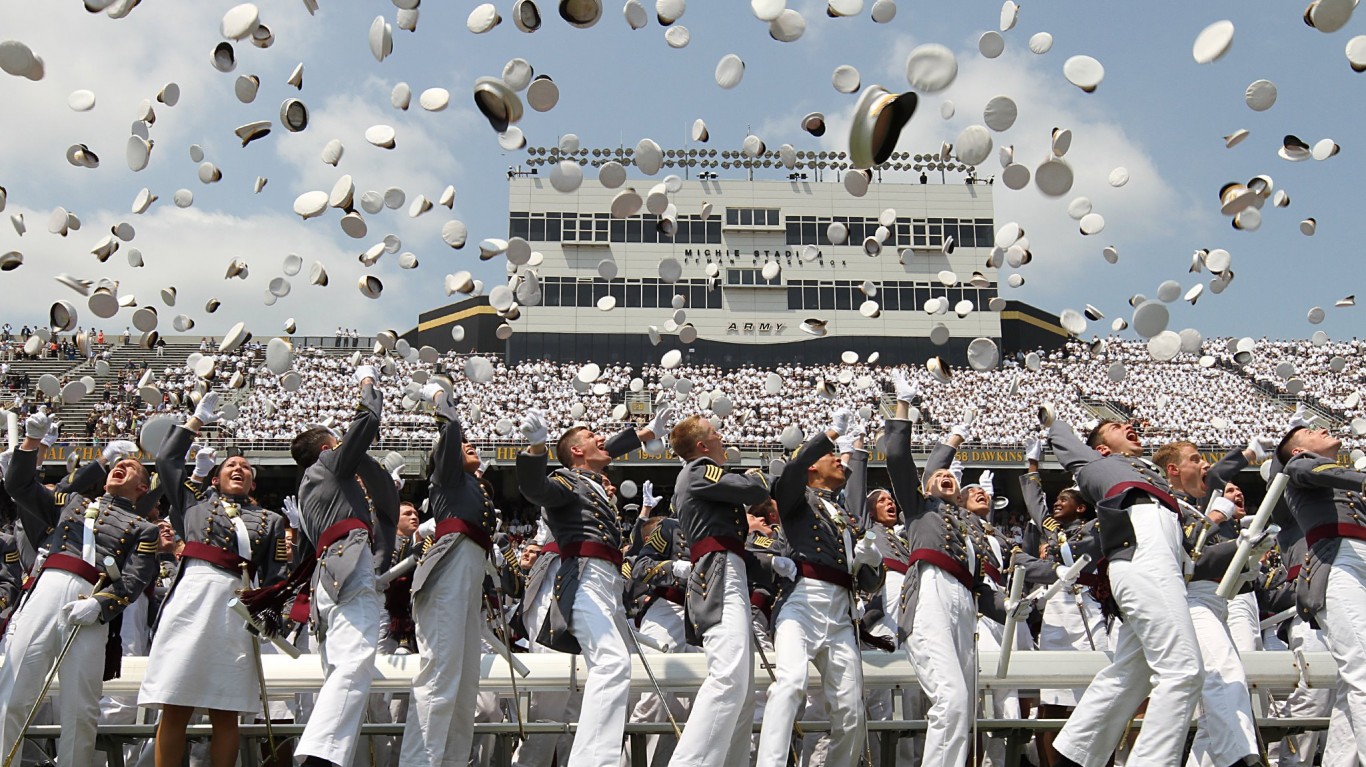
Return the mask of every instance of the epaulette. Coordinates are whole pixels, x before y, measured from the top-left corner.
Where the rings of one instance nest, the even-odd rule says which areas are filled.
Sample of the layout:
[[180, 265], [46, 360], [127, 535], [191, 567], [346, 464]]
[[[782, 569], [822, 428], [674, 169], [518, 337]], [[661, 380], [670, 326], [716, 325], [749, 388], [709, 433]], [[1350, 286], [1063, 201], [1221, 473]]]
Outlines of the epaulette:
[[1324, 463], [1313, 468], [1311, 471], [1315, 473], [1327, 470], [1336, 469], [1340, 467], [1334, 463]]
[[136, 549], [139, 554], [157, 554], [158, 545], [156, 541], [145, 541], [143, 542], [139, 542]]
[[510, 546], [503, 548], [503, 556], [505, 561], [509, 567], [514, 568], [518, 567], [519, 563], [517, 554], [513, 547]]
[[1041, 525], [1046, 531], [1055, 532], [1061, 530], [1061, 526], [1057, 521], [1057, 520], [1050, 516], [1045, 516]]
[[574, 490], [574, 484], [566, 478], [560, 475], [552, 475], [552, 479], [558, 482], [568, 489]]
[[281, 562], [288, 561], [288, 543], [286, 539], [282, 537], [276, 541], [274, 556], [274, 560], [277, 562]]
[[58, 492], [54, 494], [54, 502], [59, 507], [64, 507], [69, 501], [70, 494], [66, 492]]
[[631, 579], [632, 567], [631, 562], [628, 560], [623, 562], [621, 569], [622, 576], [627, 579]]
[[770, 537], [762, 535], [757, 535], [754, 540], [754, 545], [763, 548], [771, 548], [774, 542]]
[[719, 482], [724, 475], [724, 469], [721, 467], [713, 464], [705, 467], [704, 472], [704, 478], [713, 483]]
[[14, 564], [20, 562], [20, 553], [16, 550], [5, 554], [4, 560], [5, 564]]

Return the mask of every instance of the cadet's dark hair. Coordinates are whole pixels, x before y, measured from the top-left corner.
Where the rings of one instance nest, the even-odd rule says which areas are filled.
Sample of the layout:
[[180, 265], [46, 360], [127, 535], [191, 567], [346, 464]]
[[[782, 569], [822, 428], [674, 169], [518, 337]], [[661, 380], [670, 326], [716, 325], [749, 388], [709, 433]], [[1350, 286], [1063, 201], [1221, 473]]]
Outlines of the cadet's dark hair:
[[1108, 425], [1115, 424], [1121, 424], [1124, 422], [1117, 419], [1100, 419], [1086, 436], [1086, 444], [1090, 447], [1095, 448], [1100, 440], [1100, 435], [1103, 428]]
[[1065, 497], [1069, 498], [1075, 503], [1085, 508], [1087, 514], [1093, 511], [1091, 504], [1087, 502], [1078, 489], [1070, 487], [1059, 492], [1059, 497]]
[[561, 465], [568, 467], [570, 462], [568, 458], [570, 448], [576, 444], [578, 436], [583, 433], [591, 431], [585, 426], [575, 426], [566, 431], [559, 439], [556, 444], [556, 456]]
[[306, 430], [297, 435], [291, 442], [290, 452], [293, 459], [301, 470], [307, 470], [318, 460], [327, 442], [336, 439], [331, 431], [322, 427], [315, 427]]

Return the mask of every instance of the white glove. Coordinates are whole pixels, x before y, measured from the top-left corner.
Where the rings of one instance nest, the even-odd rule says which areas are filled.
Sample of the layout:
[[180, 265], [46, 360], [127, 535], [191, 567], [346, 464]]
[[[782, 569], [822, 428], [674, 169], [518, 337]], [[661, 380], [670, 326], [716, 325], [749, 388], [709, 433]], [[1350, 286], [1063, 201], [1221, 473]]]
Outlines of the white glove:
[[417, 529], [417, 534], [420, 539], [432, 538], [435, 534], [437, 525], [436, 521], [433, 517], [420, 523]]
[[128, 440], [114, 440], [105, 447], [102, 453], [103, 462], [107, 465], [112, 465], [122, 459], [138, 453], [138, 448], [136, 444]]
[[1253, 453], [1253, 462], [1259, 464], [1265, 461], [1273, 450], [1277, 447], [1278, 441], [1274, 438], [1263, 436], [1253, 436], [1247, 444], [1247, 449]]
[[201, 477], [206, 477], [210, 474], [216, 463], [216, 449], [209, 447], [204, 447], [197, 451], [194, 460], [195, 465], [194, 476]]
[[215, 424], [222, 419], [222, 415], [219, 411], [219, 394], [215, 391], [209, 391], [203, 395], [195, 408], [193, 417], [205, 425]]
[[291, 528], [301, 529], [301, 519], [300, 510], [295, 496], [286, 496], [282, 502], [283, 512]]
[[1260, 535], [1254, 538], [1248, 530], [1240, 531], [1240, 542], [1244, 540], [1252, 540], [1252, 546], [1248, 561], [1249, 566], [1255, 568], [1255, 563], [1259, 562], [1262, 557], [1276, 545], [1276, 538], [1280, 530], [1279, 526], [1273, 524], [1268, 526]]
[[53, 445], [58, 439], [62, 421], [53, 420], [47, 433], [41, 440], [42, 444], [49, 447]]
[[96, 623], [101, 618], [101, 606], [94, 597], [75, 600], [62, 606], [61, 612], [66, 618], [69, 624], [75, 626], [88, 626]]
[[972, 408], [966, 408], [961, 415], [959, 422], [951, 428], [950, 433], [961, 437], [965, 442], [970, 440], [970, 428], [977, 415], [977, 411]]
[[1236, 505], [1228, 498], [1221, 496], [1210, 501], [1207, 510], [1207, 517], [1219, 512], [1225, 519], [1233, 519], [1236, 513]]
[[52, 421], [51, 416], [41, 410], [32, 414], [25, 420], [24, 428], [25, 438], [44, 440], [50, 431]]
[[434, 382], [429, 382], [422, 387], [421, 392], [421, 396], [423, 400], [432, 403], [436, 403], [438, 394], [444, 394], [444, 389], [441, 385]]
[[1027, 461], [1042, 462], [1044, 444], [1042, 440], [1037, 438], [1031, 438], [1025, 442], [1025, 457]]
[[855, 449], [855, 443], [858, 438], [858, 435], [850, 435], [846, 436], [840, 436], [836, 441], [838, 454], [852, 453]]
[[865, 536], [855, 543], [853, 550], [854, 556], [851, 571], [861, 565], [876, 567], [881, 563], [882, 557], [873, 539]]
[[652, 419], [647, 426], [646, 429], [654, 434], [657, 438], [666, 439], [672, 427], [672, 420], [675, 410], [673, 406], [666, 406], [656, 411]]
[[891, 374], [891, 379], [894, 387], [896, 399], [903, 402], [910, 404], [919, 394], [918, 388], [907, 380], [903, 372], [896, 371]]
[[394, 483], [396, 490], [402, 490], [405, 484], [405, 480], [401, 477], [402, 467], [398, 467], [390, 475]]
[[652, 481], [646, 480], [642, 485], [642, 508], [656, 508], [662, 501], [664, 497], [654, 495], [654, 487]]
[[795, 561], [788, 557], [782, 556], [774, 556], [771, 561], [773, 571], [780, 577], [790, 580], [795, 580], [797, 573], [797, 567]]
[[1294, 429], [1298, 427], [1310, 427], [1313, 415], [1307, 408], [1305, 404], [1302, 402], [1297, 404], [1296, 409], [1291, 417], [1287, 426], [1287, 430]]
[[1075, 585], [1076, 579], [1075, 577], [1068, 578], [1069, 572], [1069, 568], [1065, 565], [1060, 564], [1055, 567], [1055, 573], [1057, 574], [1058, 580], [1062, 582], [1065, 588], [1070, 588]]
[[977, 482], [989, 496], [994, 496], [994, 472], [988, 469], [983, 471], [978, 478]]
[[676, 578], [685, 579], [689, 577], [692, 571], [692, 562], [685, 560], [674, 560], [672, 563], [672, 573]]
[[548, 438], [548, 426], [541, 411], [537, 409], [532, 409], [527, 411], [520, 428], [525, 438], [532, 444], [544, 444]]
[[360, 365], [355, 370], [353, 374], [354, 381], [359, 384], [368, 378], [378, 382], [379, 375], [373, 365]]
[[960, 459], [954, 458], [949, 467], [949, 471], [955, 478], [961, 486], [963, 474], [963, 464]]
[[847, 431], [853, 417], [853, 413], [850, 409], [842, 407], [837, 410], [832, 414], [831, 423], [827, 430], [840, 435]]

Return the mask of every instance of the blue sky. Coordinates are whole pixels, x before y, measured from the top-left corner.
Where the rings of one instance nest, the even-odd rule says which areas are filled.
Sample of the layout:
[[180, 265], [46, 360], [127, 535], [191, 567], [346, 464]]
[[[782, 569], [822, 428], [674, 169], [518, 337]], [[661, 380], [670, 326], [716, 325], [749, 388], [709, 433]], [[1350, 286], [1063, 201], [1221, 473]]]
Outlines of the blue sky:
[[[906, 55], [920, 43], [942, 43], [958, 54], [959, 79], [946, 90], [925, 96], [898, 150], [930, 152], [975, 122], [990, 97], [1007, 94], [1020, 105], [1019, 121], [994, 139], [1031, 167], [1043, 159], [1051, 127], [1071, 128], [1076, 187], [1061, 199], [995, 186], [998, 223], [1018, 220], [1029, 236], [1035, 260], [1022, 270], [1025, 286], [1005, 293], [1055, 312], [1092, 303], [1108, 316], [1087, 335], [1132, 312], [1126, 300], [1172, 278], [1186, 288], [1211, 276], [1186, 273], [1195, 248], [1227, 248], [1237, 277], [1224, 293], [1172, 306], [1171, 330], [1193, 327], [1205, 334], [1303, 338], [1319, 328], [1338, 339], [1359, 333], [1358, 309], [1333, 309], [1334, 301], [1359, 289], [1359, 127], [1366, 116], [1366, 74], [1352, 73], [1343, 51], [1349, 39], [1366, 31], [1361, 17], [1331, 35], [1306, 27], [1295, 4], [1261, 2], [1139, 3], [1027, 2], [998, 59], [978, 55], [977, 37], [998, 25], [998, 2], [902, 3], [892, 24], [876, 25], [867, 15], [832, 20], [815, 0], [788, 0], [809, 22], [802, 40], [776, 43], [744, 2], [692, 2], [681, 20], [692, 40], [682, 51], [669, 48], [658, 23], [632, 32], [614, 0], [591, 30], [575, 30], [560, 20], [551, 1], [540, 3], [545, 24], [535, 35], [519, 32], [510, 20], [511, 0], [496, 3], [506, 20], [484, 36], [464, 29], [471, 2], [424, 3], [416, 34], [394, 29], [394, 53], [381, 64], [370, 55], [366, 35], [376, 14], [395, 21], [392, 3], [323, 1], [316, 17], [295, 0], [258, 3], [277, 40], [267, 51], [239, 42], [237, 71], [222, 75], [208, 64], [227, 2], [143, 3], [122, 21], [86, 13], [78, 2], [28, 1], [0, 6], [0, 38], [23, 40], [45, 59], [47, 75], [40, 83], [0, 74], [7, 126], [0, 148], [0, 184], [9, 190], [5, 216], [22, 213], [29, 231], [22, 237], [0, 220], [0, 251], [23, 251], [26, 264], [1, 276], [11, 322], [37, 321], [58, 297], [76, 302], [84, 326], [93, 321], [80, 298], [51, 279], [57, 273], [117, 279], [145, 305], [168, 284], [180, 289], [176, 308], [160, 307], [164, 333], [181, 311], [212, 333], [243, 319], [258, 336], [279, 332], [286, 316], [298, 318], [301, 333], [330, 334], [338, 324], [369, 331], [411, 328], [417, 311], [445, 303], [442, 276], [466, 268], [492, 285], [504, 275], [501, 261], [478, 262], [477, 240], [506, 234], [506, 170], [526, 156], [502, 151], [469, 97], [476, 77], [499, 75], [507, 59], [521, 57], [559, 84], [560, 103], [545, 115], [528, 110], [521, 126], [532, 145], [552, 146], [563, 133], [576, 133], [586, 147], [629, 145], [649, 136], [666, 148], [681, 146], [694, 119], [707, 120], [713, 149], [737, 149], [747, 132], [801, 149], [843, 150], [855, 94], [838, 94], [829, 81], [836, 65], [853, 65], [868, 84], [906, 91]], [[403, 208], [370, 217], [367, 236], [352, 240], [339, 229], [339, 210], [305, 222], [290, 212], [296, 195], [328, 189], [346, 172], [360, 191], [394, 186], [435, 199], [448, 183], [456, 187], [454, 211], [438, 207], [414, 220]], [[1260, 230], [1236, 232], [1218, 211], [1219, 186], [1266, 173], [1292, 198], [1288, 208], [1265, 207]], [[124, 145], [139, 105], [172, 80], [185, 94], [174, 109], [157, 104], [151, 164], [136, 174], [124, 163]], [[325, 263], [332, 285], [320, 289], [295, 276], [290, 294], [268, 308], [261, 299], [288, 252]], [[452, 106], [440, 113], [392, 109], [389, 92], [399, 82], [450, 90]], [[1232, 49], [1220, 61], [1198, 66], [1190, 48], [1201, 28], [1223, 18], [1237, 27]], [[1310, 142], [1332, 137], [1343, 150], [1330, 160], [1289, 163], [1275, 154], [1287, 132]], [[1062, 78], [1063, 61], [1079, 53], [1102, 61], [1107, 75], [1096, 93], [1084, 94]], [[367, 271], [356, 256], [390, 232], [421, 260], [418, 270], [400, 270], [392, 254]], [[133, 224], [138, 236], [102, 265], [88, 251], [121, 220]], [[1107, 220], [1104, 233], [1084, 238], [1065, 209], [1080, 194]], [[278, 124], [279, 104], [300, 97], [313, 113], [307, 131], [289, 135]], [[1279, 86], [1278, 103], [1260, 114], [1243, 104], [1246, 85], [1264, 77]], [[715, 63], [729, 52], [746, 60], [744, 81], [728, 92], [713, 83]], [[57, 205], [77, 213], [84, 226], [63, 239], [47, 232], [47, 218]], [[188, 145], [200, 144], [225, 177], [213, 186], [199, 183]], [[231, 131], [257, 118], [276, 122], [273, 134], [243, 149]], [[458, 252], [440, 242], [441, 225], [454, 217], [469, 225], [471, 243]], [[364, 129], [381, 122], [396, 128], [398, 148], [389, 152], [364, 143]], [[98, 170], [71, 167], [63, 155], [72, 143], [87, 143], [102, 159]], [[825, 111], [832, 127], [822, 140], [800, 132], [797, 118], [810, 111]], [[256, 74], [263, 81], [255, 103], [239, 104], [232, 89], [239, 74]], [[85, 114], [67, 108], [67, 95], [79, 87], [94, 90], [98, 104]], [[383, 298], [368, 301], [355, 287], [363, 273], [385, 280]], [[320, 162], [319, 152], [334, 137], [347, 148], [337, 169]], [[133, 216], [128, 209], [143, 186], [161, 197], [146, 214]], [[1038, 31], [1054, 35], [1049, 53], [1031, 54], [1026, 43]], [[221, 280], [233, 257], [249, 264], [248, 280]], [[1105, 180], [1116, 165], [1130, 170], [1130, 184], [1115, 190]], [[1225, 149], [1221, 137], [1243, 127], [1252, 133], [1238, 148]], [[170, 199], [179, 187], [194, 192], [194, 206], [179, 210]], [[301, 93], [284, 82], [297, 63], [305, 63]], [[125, 260], [128, 247], [140, 248], [147, 266], [134, 270]], [[1328, 310], [1324, 324], [1312, 327], [1305, 316], [1313, 305]], [[1110, 266], [1100, 255], [1106, 244], [1119, 248], [1120, 263]], [[1298, 231], [1306, 216], [1318, 220], [1314, 237]], [[1000, 173], [994, 151], [978, 175]], [[224, 301], [215, 316], [202, 311], [210, 296]], [[940, 117], [944, 100], [955, 102], [954, 119]], [[261, 195], [251, 192], [257, 175], [270, 179]], [[126, 313], [103, 326], [122, 329]]]

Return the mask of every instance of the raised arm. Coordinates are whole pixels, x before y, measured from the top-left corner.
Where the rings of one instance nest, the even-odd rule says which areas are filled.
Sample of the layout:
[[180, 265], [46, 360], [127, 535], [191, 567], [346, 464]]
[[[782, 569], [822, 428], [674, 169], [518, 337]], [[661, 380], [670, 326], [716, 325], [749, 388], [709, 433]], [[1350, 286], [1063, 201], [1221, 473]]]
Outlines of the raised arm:
[[835, 413], [834, 422], [828, 430], [816, 434], [803, 445], [796, 454], [785, 466], [778, 480], [773, 494], [778, 506], [780, 516], [784, 516], [791, 510], [804, 500], [807, 483], [807, 470], [821, 458], [835, 450], [840, 433], [847, 427], [852, 413], [843, 408]]
[[[186, 470], [185, 456], [197, 434], [186, 426], [174, 426], [157, 452], [156, 467], [160, 485], [169, 501], [169, 520], [178, 535], [185, 538], [184, 519], [185, 512], [197, 502], [195, 488], [189, 482]], [[206, 461], [213, 458], [206, 456]]]
[[546, 444], [548, 437], [548, 427], [543, 414], [539, 409], [528, 410], [521, 426], [521, 431], [531, 444], [516, 457], [516, 474], [520, 492], [527, 500], [546, 509], [548, 513], [552, 510], [570, 504], [576, 496], [571, 483], [566, 479], [558, 475], [551, 476], [547, 474], [549, 456]]
[[868, 488], [867, 474], [869, 453], [862, 448], [862, 440], [859, 438], [853, 441], [852, 449], [848, 454], [848, 476], [845, 487], [846, 508], [850, 518], [855, 520], [860, 529], [867, 529], [870, 525], [866, 503]]
[[438, 384], [430, 383], [423, 387], [423, 396], [435, 405], [437, 420], [441, 427], [441, 434], [434, 452], [431, 481], [434, 486], [450, 488], [457, 486], [465, 477], [463, 445], [465, 441], [462, 424], [458, 412], [446, 391]]
[[59, 519], [60, 507], [55, 496], [40, 480], [38, 464], [40, 454], [46, 447], [44, 440], [51, 432], [56, 432], [49, 416], [40, 412], [29, 416], [25, 423], [25, 437], [11, 459], [5, 478], [5, 488], [17, 505], [25, 533], [34, 550], [41, 546]]
[[921, 488], [920, 478], [910, 446], [911, 421], [902, 418], [886, 420], [886, 429], [887, 467], [895, 499], [904, 519], [908, 523], [922, 514], [925, 509], [925, 501]]
[[[700, 472], [703, 480], [692, 484], [691, 493], [704, 500], [738, 504], [748, 507], [761, 502], [769, 497], [770, 489], [766, 478], [761, 471], [751, 470], [744, 473], [716, 472], [720, 467]], [[707, 463], [708, 468], [716, 465]]]
[[[605, 451], [614, 459], [625, 455], [641, 447], [645, 441], [653, 438], [653, 434], [649, 429], [639, 430], [628, 428], [605, 441]], [[648, 437], [642, 437], [643, 434], [648, 434]]]
[[360, 397], [357, 407], [357, 412], [336, 450], [338, 457], [333, 468], [338, 476], [347, 477], [354, 475], [373, 442], [379, 433], [382, 409], [382, 398], [376, 387], [378, 375], [372, 366], [362, 365], [355, 370], [354, 377], [360, 385]]
[[1088, 464], [1104, 456], [1085, 444], [1077, 435], [1071, 424], [1061, 420], [1055, 420], [1049, 428], [1049, 442], [1056, 457], [1065, 469], [1074, 474]]
[[1019, 481], [1026, 510], [1033, 522], [1041, 528], [1047, 529], [1046, 522], [1051, 520], [1045, 492], [1042, 486], [1041, 477], [1037, 471], [1032, 471], [1021, 476]]

